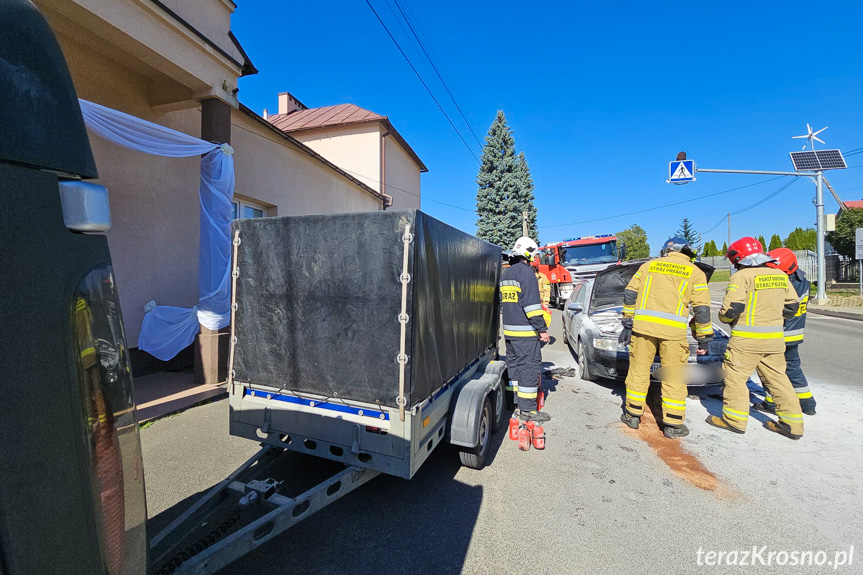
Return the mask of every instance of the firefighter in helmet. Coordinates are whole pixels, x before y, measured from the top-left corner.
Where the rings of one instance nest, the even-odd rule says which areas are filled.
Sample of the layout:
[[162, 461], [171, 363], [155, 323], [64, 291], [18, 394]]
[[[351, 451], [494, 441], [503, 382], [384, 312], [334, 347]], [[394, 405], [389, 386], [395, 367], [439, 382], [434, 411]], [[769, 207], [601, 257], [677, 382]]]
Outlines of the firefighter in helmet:
[[621, 421], [633, 429], [639, 428], [650, 383], [651, 367], [658, 352], [661, 359], [663, 379], [661, 386], [663, 422], [663, 434], [671, 439], [687, 436], [689, 429], [684, 425], [687, 389], [683, 367], [687, 362], [690, 353], [687, 335], [690, 306], [695, 317], [695, 329], [700, 353], [705, 353], [713, 334], [710, 312], [710, 300], [706, 274], [691, 262], [696, 255], [683, 237], [671, 237], [663, 246], [660, 258], [643, 263], [624, 290], [623, 327], [619, 342], [630, 345], [629, 369], [626, 380], [626, 394]]
[[741, 434], [745, 432], [750, 406], [748, 389], [746, 383], [753, 371], [758, 370], [765, 389], [775, 402], [778, 421], [769, 420], [763, 425], [769, 430], [793, 439], [799, 439], [803, 434], [803, 418], [799, 401], [786, 374], [785, 348], [783, 320], [793, 318], [798, 310], [798, 296], [786, 273], [767, 265], [778, 261], [764, 252], [761, 244], [753, 237], [743, 237], [730, 245], [726, 256], [737, 269], [730, 279], [719, 315], [720, 321], [731, 325], [731, 336], [725, 356], [724, 367], [726, 373], [722, 417], [710, 415], [706, 422], [716, 427]]
[[539, 261], [538, 256], [532, 261], [533, 270], [537, 280], [543, 312], [543, 318], [548, 328], [551, 322], [550, 301], [551, 285], [546, 275], [539, 271]]
[[[785, 247], [772, 250], [767, 254], [777, 262], [768, 262], [767, 266], [777, 269], [786, 273], [791, 284], [797, 293], [799, 306], [795, 316], [784, 320], [784, 329], [786, 372], [798, 398], [803, 413], [807, 415], [815, 415], [816, 400], [810, 390], [805, 375], [802, 370], [798, 347], [803, 341], [808, 301], [810, 293], [810, 283], [806, 278], [803, 270], [799, 269], [797, 259], [793, 251]], [[775, 413], [776, 409], [772, 396], [767, 392], [763, 402], [753, 403], [753, 407], [760, 410]], [[763, 377], [759, 369], [759, 377]]]
[[549, 414], [539, 411], [537, 398], [540, 384], [542, 358], [541, 353], [541, 343], [548, 343], [550, 339], [544, 319], [537, 280], [529, 264], [538, 250], [537, 243], [528, 237], [520, 237], [508, 254], [510, 266], [502, 271], [500, 286], [503, 329], [506, 347], [506, 360], [510, 381], [510, 386], [516, 394], [519, 413], [522, 419], [541, 422], [550, 420]]

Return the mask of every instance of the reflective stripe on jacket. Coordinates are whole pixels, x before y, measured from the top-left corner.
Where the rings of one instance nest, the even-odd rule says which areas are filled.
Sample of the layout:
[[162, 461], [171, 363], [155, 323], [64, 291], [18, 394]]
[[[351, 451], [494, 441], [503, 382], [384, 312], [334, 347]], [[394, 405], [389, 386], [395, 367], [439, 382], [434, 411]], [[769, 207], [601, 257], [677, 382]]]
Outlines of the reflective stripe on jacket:
[[741, 349], [758, 352], [780, 352], [784, 350], [784, 323], [783, 314], [796, 313], [798, 306], [798, 297], [786, 274], [779, 270], [767, 267], [746, 267], [737, 271], [731, 276], [719, 315], [719, 320], [731, 325], [731, 344]]
[[504, 269], [501, 277], [500, 290], [504, 337], [509, 339], [518, 338], [537, 338], [539, 333], [548, 331], [543, 316], [544, 311], [541, 304], [537, 279], [531, 267], [525, 261], [520, 261]]
[[633, 318], [633, 332], [669, 340], [685, 339], [691, 305], [696, 321], [696, 333], [698, 337], [709, 337], [714, 334], [710, 315], [710, 299], [706, 276], [685, 254], [671, 251], [667, 256], [644, 263], [632, 278], [624, 290], [624, 316]]
[[803, 271], [799, 269], [794, 273], [789, 275], [789, 281], [794, 288], [797, 294], [799, 307], [794, 317], [786, 319], [784, 325], [784, 338], [787, 345], [796, 345], [803, 341], [807, 309], [810, 292], [810, 282], [806, 279]]

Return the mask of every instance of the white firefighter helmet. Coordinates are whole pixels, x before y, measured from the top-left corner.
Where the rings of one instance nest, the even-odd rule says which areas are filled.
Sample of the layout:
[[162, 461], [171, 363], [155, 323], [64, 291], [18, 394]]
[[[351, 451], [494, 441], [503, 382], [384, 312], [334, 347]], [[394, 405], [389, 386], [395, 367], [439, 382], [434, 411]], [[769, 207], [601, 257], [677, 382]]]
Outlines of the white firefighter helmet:
[[509, 253], [510, 257], [524, 257], [530, 262], [538, 252], [539, 248], [538, 244], [535, 241], [528, 237], [521, 237], [517, 239]]

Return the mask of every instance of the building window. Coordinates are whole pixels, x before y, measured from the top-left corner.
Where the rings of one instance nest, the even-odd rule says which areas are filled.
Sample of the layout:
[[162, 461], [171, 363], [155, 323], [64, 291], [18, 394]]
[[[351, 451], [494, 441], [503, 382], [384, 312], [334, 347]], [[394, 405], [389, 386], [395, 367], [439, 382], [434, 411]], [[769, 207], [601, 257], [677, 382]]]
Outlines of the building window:
[[245, 200], [234, 200], [231, 202], [232, 206], [232, 219], [236, 219], [259, 218], [266, 217], [266, 207], [252, 203]]

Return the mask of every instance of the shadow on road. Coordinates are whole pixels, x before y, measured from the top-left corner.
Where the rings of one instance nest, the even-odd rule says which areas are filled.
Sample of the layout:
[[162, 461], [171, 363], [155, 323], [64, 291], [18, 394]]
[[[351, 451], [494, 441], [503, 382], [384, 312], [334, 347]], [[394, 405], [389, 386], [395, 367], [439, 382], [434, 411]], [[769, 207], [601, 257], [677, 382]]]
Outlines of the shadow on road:
[[[455, 476], [462, 469], [455, 448], [444, 444], [435, 450], [411, 481], [382, 475], [315, 514], [219, 572], [223, 575], [243, 575], [254, 572], [277, 574], [311, 573], [330, 574], [400, 573], [407, 572], [461, 573], [483, 497], [483, 488], [458, 481]], [[295, 452], [284, 452], [267, 473], [285, 482], [284, 495], [296, 496], [344, 468], [339, 463]], [[182, 501], [148, 521], [148, 533], [152, 537], [204, 494], [205, 490]], [[492, 465], [506, 437], [509, 415], [506, 411], [501, 429], [491, 437], [487, 465]], [[484, 473], [466, 468], [463, 473]]]

